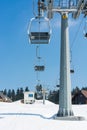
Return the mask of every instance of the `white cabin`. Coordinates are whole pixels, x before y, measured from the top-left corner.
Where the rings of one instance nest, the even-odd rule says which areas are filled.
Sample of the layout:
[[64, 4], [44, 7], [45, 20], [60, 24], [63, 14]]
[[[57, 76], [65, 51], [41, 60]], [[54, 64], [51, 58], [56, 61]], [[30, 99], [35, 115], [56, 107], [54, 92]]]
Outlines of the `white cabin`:
[[27, 104], [31, 104], [35, 102], [35, 99], [34, 94], [35, 96], [34, 92], [28, 91], [29, 92], [24, 92], [24, 103]]

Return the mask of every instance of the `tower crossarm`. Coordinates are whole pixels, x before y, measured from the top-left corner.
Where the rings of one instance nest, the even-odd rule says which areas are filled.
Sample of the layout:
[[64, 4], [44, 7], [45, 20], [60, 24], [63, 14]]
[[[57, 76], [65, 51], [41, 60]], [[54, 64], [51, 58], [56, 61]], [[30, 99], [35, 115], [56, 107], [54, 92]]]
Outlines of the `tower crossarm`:
[[84, 12], [84, 16], [87, 16], [87, 0], [86, 1], [86, 2], [82, 11], [83, 14]]
[[85, 13], [83, 14], [87, 15], [87, 0], [79, 0], [77, 3], [77, 11], [75, 12], [73, 12], [73, 17], [74, 19], [78, 18], [81, 13]]

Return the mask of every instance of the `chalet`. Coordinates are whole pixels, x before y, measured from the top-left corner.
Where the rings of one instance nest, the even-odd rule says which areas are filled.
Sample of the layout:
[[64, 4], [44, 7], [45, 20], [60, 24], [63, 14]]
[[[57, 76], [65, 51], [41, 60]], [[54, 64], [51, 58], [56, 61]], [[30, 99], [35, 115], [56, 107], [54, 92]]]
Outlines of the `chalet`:
[[0, 102], [12, 102], [12, 100], [10, 98], [3, 94], [4, 93], [0, 91]]
[[72, 104], [87, 104], [87, 90], [81, 90], [79, 91], [75, 94], [74, 95], [72, 98]]

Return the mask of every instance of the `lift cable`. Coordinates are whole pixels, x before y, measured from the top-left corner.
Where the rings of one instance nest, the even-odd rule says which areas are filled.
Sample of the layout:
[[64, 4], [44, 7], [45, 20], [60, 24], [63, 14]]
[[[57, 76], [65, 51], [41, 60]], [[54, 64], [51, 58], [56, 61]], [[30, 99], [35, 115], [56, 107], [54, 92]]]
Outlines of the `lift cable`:
[[36, 46], [36, 58], [40, 58], [40, 44]]
[[85, 23], [83, 33], [84, 37], [87, 38], [87, 20], [85, 20]]
[[70, 72], [72, 74], [75, 72], [74, 67], [74, 65], [72, 63], [72, 51], [70, 49], [70, 63], [71, 67]]
[[36, 18], [35, 7], [35, 0], [33, 0], [33, 13]]
[[81, 21], [77, 30], [74, 38], [71, 44], [70, 50], [71, 48], [71, 51], [73, 47], [75, 43], [75, 42], [80, 30], [81, 26], [83, 22], [84, 16]]
[[[81, 26], [83, 22], [83, 18], [85, 17], [83, 17], [76, 32], [76, 34], [74, 38], [72, 44], [71, 42], [70, 52], [70, 56], [71, 54], [70, 59], [70, 64], [72, 64], [72, 54], [72, 49], [75, 43], [77, 37], [79, 33]], [[71, 66], [70, 72], [73, 73], [74, 73], [74, 66], [72, 65]]]
[[[36, 59], [39, 63], [40, 61], [40, 43], [37, 47], [36, 45]], [[40, 73], [39, 75], [38, 71], [36, 71], [36, 79], [38, 83], [39, 85], [40, 83]], [[35, 69], [36, 66], [37, 68], [37, 65], [35, 65], [34, 69], [36, 70], [38, 68]]]

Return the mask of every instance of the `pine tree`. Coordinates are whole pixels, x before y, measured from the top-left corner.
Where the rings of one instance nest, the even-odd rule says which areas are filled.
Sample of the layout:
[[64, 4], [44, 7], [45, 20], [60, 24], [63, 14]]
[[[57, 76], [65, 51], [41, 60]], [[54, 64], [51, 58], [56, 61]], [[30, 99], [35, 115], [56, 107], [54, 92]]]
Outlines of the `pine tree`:
[[27, 87], [26, 85], [25, 91], [29, 91], [28, 85]]
[[9, 98], [12, 98], [11, 91], [11, 89], [9, 89], [7, 95]]
[[41, 90], [42, 92], [42, 85], [41, 84], [36, 86], [36, 90], [40, 92]]
[[16, 97], [14, 89], [13, 88], [11, 93], [12, 97], [12, 101], [15, 101], [16, 99]]
[[21, 99], [25, 98], [24, 97], [23, 88], [20, 88], [19, 92], [20, 98]]
[[20, 92], [19, 87], [16, 91], [16, 100], [19, 100], [20, 98], [20, 94], [19, 90]]
[[4, 95], [7, 95], [7, 89], [5, 88], [3, 92]]

